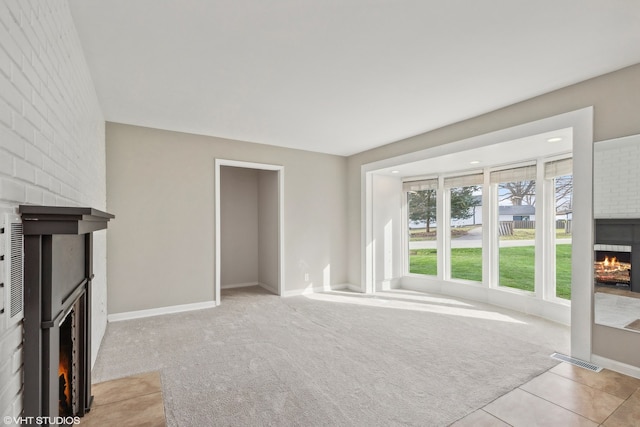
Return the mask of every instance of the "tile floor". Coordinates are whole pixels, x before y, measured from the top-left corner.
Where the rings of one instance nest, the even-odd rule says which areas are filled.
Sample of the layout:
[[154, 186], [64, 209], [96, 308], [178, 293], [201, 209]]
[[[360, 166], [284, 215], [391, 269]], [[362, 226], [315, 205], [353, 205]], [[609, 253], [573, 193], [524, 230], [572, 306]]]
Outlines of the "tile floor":
[[[640, 380], [607, 370], [597, 373], [565, 363], [561, 363], [555, 367], [524, 384], [453, 424], [451, 427], [491, 427], [510, 426], [519, 427], [596, 426], [615, 427], [640, 426]], [[166, 426], [159, 372], [152, 372], [92, 385], [92, 391], [95, 397], [92, 409], [81, 421], [81, 426]]]
[[151, 372], [91, 385], [94, 401], [90, 412], [80, 419], [80, 426], [161, 427], [166, 426], [161, 384], [159, 372]]
[[640, 380], [607, 370], [597, 373], [565, 363], [560, 364], [499, 398], [452, 425], [452, 427], [512, 426], [516, 427], [523, 426], [529, 427], [538, 426], [590, 426], [625, 427], [640, 426]]

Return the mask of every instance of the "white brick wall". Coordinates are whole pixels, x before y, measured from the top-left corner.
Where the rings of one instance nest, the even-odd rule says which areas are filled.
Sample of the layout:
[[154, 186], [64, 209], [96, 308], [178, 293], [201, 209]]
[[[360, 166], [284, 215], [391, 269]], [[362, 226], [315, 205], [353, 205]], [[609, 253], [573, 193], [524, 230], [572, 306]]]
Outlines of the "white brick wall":
[[594, 218], [640, 218], [640, 193], [638, 189], [640, 185], [640, 135], [636, 135], [609, 141], [597, 142], [594, 147]]
[[[69, 205], [90, 206], [104, 211], [106, 205], [105, 146], [104, 121], [68, 5], [67, 0], [0, 0], [0, 208], [16, 211], [19, 204]], [[19, 416], [22, 409], [21, 389], [22, 385], [22, 330], [20, 324], [7, 331], [0, 331], [0, 416]], [[106, 233], [102, 231], [95, 234], [93, 326], [93, 361], [106, 326]]]

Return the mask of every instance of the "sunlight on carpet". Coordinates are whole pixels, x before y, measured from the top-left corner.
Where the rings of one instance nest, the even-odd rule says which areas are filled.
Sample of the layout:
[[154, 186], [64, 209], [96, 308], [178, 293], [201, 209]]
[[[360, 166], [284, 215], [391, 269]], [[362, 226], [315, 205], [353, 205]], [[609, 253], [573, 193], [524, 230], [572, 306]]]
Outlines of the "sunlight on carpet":
[[[470, 304], [465, 304], [455, 300], [439, 298], [420, 297], [419, 301], [414, 301], [416, 298], [402, 296], [400, 297], [395, 296], [391, 297], [386, 293], [382, 292], [378, 293], [373, 297], [342, 294], [333, 293], [312, 294], [304, 295], [304, 297], [312, 300], [359, 305], [374, 307], [419, 311], [448, 315], [505, 322], [522, 324], [526, 323], [509, 316], [493, 311], [487, 311], [476, 308]], [[459, 307], [461, 304], [470, 308]]]

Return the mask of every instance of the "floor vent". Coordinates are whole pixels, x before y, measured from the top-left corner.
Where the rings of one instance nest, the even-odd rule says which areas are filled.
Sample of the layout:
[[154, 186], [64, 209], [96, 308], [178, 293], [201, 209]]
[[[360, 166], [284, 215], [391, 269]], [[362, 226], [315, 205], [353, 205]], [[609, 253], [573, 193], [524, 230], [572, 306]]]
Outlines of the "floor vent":
[[558, 353], [554, 353], [549, 356], [552, 358], [561, 361], [595, 372], [600, 372], [603, 368], [588, 362], [583, 361], [575, 358]]

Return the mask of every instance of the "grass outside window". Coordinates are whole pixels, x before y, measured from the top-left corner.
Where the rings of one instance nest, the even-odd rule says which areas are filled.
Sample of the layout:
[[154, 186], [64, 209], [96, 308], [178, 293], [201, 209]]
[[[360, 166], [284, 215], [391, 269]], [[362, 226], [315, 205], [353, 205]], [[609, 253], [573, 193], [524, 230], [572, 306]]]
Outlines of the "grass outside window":
[[[528, 291], [534, 291], [533, 287], [535, 270], [531, 262], [535, 246], [523, 246], [521, 247], [506, 247], [500, 248], [500, 259], [506, 261], [500, 264], [500, 285]], [[482, 282], [482, 248], [453, 248], [451, 251], [452, 267], [453, 265], [452, 276], [460, 279]], [[559, 298], [571, 300], [571, 244], [557, 244], [556, 249], [556, 291]], [[410, 251], [410, 261], [409, 272], [415, 274], [436, 275], [437, 256], [435, 249], [415, 249]]]

